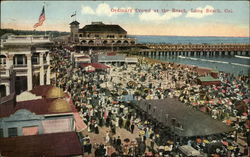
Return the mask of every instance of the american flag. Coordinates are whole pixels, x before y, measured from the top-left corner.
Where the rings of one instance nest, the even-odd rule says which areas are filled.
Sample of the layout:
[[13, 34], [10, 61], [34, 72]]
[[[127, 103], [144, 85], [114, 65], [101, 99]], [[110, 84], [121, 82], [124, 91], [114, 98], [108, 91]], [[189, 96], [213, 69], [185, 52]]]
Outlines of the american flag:
[[41, 13], [42, 14], [40, 14], [38, 22], [33, 26], [35, 28], [42, 25], [45, 20], [45, 12], [44, 5]]

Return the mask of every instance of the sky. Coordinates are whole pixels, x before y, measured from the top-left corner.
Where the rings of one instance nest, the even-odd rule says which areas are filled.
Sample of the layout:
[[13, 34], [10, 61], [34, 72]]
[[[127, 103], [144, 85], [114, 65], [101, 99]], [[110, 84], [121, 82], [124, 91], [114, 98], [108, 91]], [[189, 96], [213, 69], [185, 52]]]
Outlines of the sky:
[[[45, 30], [70, 31], [69, 23], [76, 19], [80, 24], [80, 28], [95, 21], [101, 21], [106, 24], [118, 24], [126, 30], [129, 35], [158, 35], [181, 36], [216, 36], [239, 37], [249, 37], [249, 1], [230, 1], [226, 2], [220, 1], [141, 1], [45, 1], [45, 13], [46, 19], [43, 25], [35, 29], [38, 30]], [[10, 28], [22, 30], [34, 30], [33, 25], [37, 22], [42, 10], [44, 4], [43, 1], [1, 1], [1, 28]], [[76, 10], [76, 16], [72, 17], [71, 16]]]

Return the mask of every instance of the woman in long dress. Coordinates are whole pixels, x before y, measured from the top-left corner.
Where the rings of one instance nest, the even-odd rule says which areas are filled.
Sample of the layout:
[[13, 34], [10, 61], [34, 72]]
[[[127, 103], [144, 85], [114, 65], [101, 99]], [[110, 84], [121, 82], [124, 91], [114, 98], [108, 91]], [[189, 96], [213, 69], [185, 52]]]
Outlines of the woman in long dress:
[[109, 132], [107, 130], [106, 134], [105, 141], [107, 143], [109, 143], [110, 139]]

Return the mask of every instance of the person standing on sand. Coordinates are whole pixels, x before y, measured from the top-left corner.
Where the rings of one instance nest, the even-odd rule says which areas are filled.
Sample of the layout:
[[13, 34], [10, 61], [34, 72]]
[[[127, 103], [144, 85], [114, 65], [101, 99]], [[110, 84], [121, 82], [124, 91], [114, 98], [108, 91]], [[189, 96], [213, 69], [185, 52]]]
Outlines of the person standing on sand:
[[135, 126], [133, 122], [130, 127], [130, 130], [132, 134], [133, 134]]

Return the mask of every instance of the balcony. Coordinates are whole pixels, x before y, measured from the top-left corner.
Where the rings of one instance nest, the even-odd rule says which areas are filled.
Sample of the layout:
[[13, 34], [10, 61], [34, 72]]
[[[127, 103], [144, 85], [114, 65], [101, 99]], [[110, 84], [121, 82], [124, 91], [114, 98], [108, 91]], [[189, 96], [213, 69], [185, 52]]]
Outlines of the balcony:
[[30, 35], [12, 35], [7, 37], [9, 38], [5, 40], [4, 40], [2, 44], [4, 45], [8, 45], [25, 44], [25, 45], [42, 44], [53, 43], [48, 36], [38, 36], [32, 35], [34, 36]]

